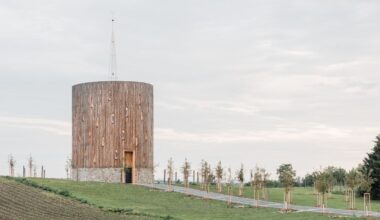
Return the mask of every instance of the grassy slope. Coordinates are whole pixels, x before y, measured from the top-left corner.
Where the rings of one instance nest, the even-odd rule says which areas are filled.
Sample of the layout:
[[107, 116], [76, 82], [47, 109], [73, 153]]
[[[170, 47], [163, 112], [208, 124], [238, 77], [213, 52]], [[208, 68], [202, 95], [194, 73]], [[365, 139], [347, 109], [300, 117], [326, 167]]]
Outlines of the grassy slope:
[[186, 196], [178, 193], [158, 191], [151, 191], [147, 188], [138, 186], [121, 184], [111, 184], [88, 182], [87, 183], [52, 179], [32, 179], [37, 183], [58, 189], [67, 190], [74, 195], [78, 197], [83, 198], [99, 206], [111, 208], [130, 208], [137, 212], [163, 216], [169, 215], [181, 219], [264, 219], [268, 220], [273, 219], [279, 220], [310, 219], [331, 219], [330, 217], [312, 213], [298, 213], [280, 214], [278, 210], [263, 208], [256, 209], [254, 208], [227, 208], [225, 203], [217, 201], [205, 200], [198, 198]]
[[[120, 219], [136, 219], [135, 216], [122, 216], [118, 214], [104, 212], [99, 209], [91, 207], [87, 205], [81, 204], [79, 202], [67, 199], [57, 195], [50, 193], [9, 180], [4, 178], [0, 178], [0, 219], [31, 219], [42, 220], [46, 219], [65, 220], [69, 220], [96, 219], [103, 220], [110, 219], [115, 220]], [[148, 219], [140, 217], [137, 219]]]
[[[293, 199], [293, 203], [298, 205], [315, 206], [316, 204], [316, 196], [313, 192], [313, 189], [309, 187], [306, 188], [302, 187], [295, 187], [292, 193]], [[332, 194], [328, 199], [327, 205], [331, 208], [335, 208], [346, 209], [347, 205], [345, 201], [345, 195]], [[269, 196], [269, 200], [277, 202], [283, 202], [283, 188], [268, 188]], [[245, 187], [243, 192], [243, 196], [253, 198], [252, 188], [250, 187]], [[380, 201], [371, 201], [372, 211], [380, 211]], [[356, 198], [356, 208], [359, 210], [363, 210], [363, 198]], [[238, 195], [238, 187], [234, 187], [234, 195]], [[215, 186], [211, 186], [210, 191], [216, 191]], [[196, 185], [192, 185], [193, 188], [199, 189], [200, 187]], [[227, 193], [226, 189], [225, 187], [223, 193]]]

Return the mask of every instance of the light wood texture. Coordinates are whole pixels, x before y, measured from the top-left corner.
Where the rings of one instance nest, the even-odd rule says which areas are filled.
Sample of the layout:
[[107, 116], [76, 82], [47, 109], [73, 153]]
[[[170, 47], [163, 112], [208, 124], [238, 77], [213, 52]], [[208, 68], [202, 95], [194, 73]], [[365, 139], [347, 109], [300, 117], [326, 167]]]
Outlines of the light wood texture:
[[106, 81], [104, 82], [93, 82], [74, 85], [72, 89], [72, 154], [73, 168], [116, 168], [125, 166], [125, 151], [133, 152], [134, 162], [135, 168], [153, 168], [153, 87], [151, 84], [136, 82], [114, 81]]
[[125, 167], [131, 168], [135, 167], [133, 165], [133, 152], [125, 152]]

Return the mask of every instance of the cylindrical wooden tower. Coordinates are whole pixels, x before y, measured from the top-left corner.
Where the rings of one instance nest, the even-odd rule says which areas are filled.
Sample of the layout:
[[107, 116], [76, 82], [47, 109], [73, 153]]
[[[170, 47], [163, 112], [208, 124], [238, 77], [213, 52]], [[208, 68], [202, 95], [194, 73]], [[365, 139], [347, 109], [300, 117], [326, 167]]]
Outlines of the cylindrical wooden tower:
[[106, 81], [102, 82], [91, 82], [74, 85], [72, 89], [72, 178], [77, 180], [84, 181], [123, 182], [130, 183], [151, 183], [153, 180], [153, 86], [147, 83], [123, 81]]

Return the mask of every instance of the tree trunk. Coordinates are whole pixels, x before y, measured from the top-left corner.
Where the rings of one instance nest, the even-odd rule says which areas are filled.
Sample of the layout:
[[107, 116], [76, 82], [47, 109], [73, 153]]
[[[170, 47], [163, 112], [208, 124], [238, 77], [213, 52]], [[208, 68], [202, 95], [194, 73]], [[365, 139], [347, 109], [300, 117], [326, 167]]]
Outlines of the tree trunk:
[[221, 192], [222, 191], [221, 184], [221, 180], [218, 176], [218, 181], [217, 179], [218, 183], [217, 184], [218, 192]]
[[243, 184], [241, 181], [239, 189], [239, 196], [242, 196], [243, 190]]
[[228, 196], [229, 194], [228, 201], [228, 207], [231, 207], [232, 205], [232, 196], [233, 194], [231, 185], [230, 187], [229, 185], [227, 191], [228, 189]]

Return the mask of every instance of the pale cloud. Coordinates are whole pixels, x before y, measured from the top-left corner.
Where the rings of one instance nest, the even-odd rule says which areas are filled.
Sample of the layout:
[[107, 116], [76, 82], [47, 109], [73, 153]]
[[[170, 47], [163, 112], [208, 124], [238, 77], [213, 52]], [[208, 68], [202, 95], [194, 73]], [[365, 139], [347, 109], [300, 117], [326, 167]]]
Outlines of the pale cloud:
[[184, 110], [185, 108], [185, 106], [177, 104], [169, 103], [170, 102], [165, 102], [159, 101], [161, 102], [157, 102], [154, 104], [158, 107], [167, 109], [172, 110]]
[[155, 103], [158, 107], [170, 110], [177, 110], [181, 111], [190, 109], [194, 111], [208, 111], [215, 112], [215, 111], [223, 113], [237, 113], [247, 115], [254, 115], [260, 111], [257, 105], [241, 100], [232, 101], [214, 100], [190, 99], [178, 99], [180, 100], [162, 101]]
[[[318, 124], [311, 124], [307, 127], [302, 128], [298, 127], [291, 127], [279, 126], [277, 129], [269, 130], [249, 131], [245, 130], [231, 130], [207, 132], [192, 132], [180, 131], [169, 128], [156, 128], [155, 131], [156, 138], [160, 140], [182, 142], [217, 143], [242, 143], [273, 142], [286, 142], [293, 141], [297, 142], [318, 141], [322, 139], [325, 140], [345, 140], [350, 137], [354, 136], [359, 139], [365, 138], [371, 137], [375, 131], [379, 131], [380, 127], [364, 128], [356, 128], [350, 129], [330, 127], [326, 125]], [[363, 134], [363, 130], [367, 131]]]
[[285, 50], [282, 52], [289, 55], [302, 56], [311, 56], [315, 54], [313, 51], [301, 50]]
[[38, 118], [18, 117], [0, 116], [0, 126], [8, 127], [6, 126], [21, 128], [25, 129], [34, 130], [34, 129], [39, 130], [46, 131], [46, 132], [58, 135], [69, 136], [71, 135], [71, 123], [65, 122], [66, 121], [53, 120]]
[[323, 70], [331, 72], [345, 70], [347, 70], [351, 68], [356, 68], [371, 65], [379, 65], [380, 63], [380, 61], [378, 60], [364, 59], [355, 59], [357, 60], [352, 60], [348, 61], [335, 63], [329, 64], [325, 66], [323, 66], [319, 67]]
[[249, 115], [253, 115], [259, 111], [258, 107], [245, 102], [238, 101], [234, 101], [212, 100], [198, 100], [186, 99], [182, 99], [178, 101], [187, 106], [191, 106], [193, 109], [203, 111], [221, 111], [226, 113], [231, 112], [240, 113]]
[[[243, 142], [247, 143], [262, 142], [271, 142], [304, 141], [310, 140], [314, 141], [322, 138], [326, 139], [344, 139], [354, 135], [358, 137], [359, 136], [368, 133], [372, 134], [380, 129], [380, 127], [373, 127], [346, 129], [331, 127], [326, 125], [314, 123], [310, 123], [306, 126], [297, 126], [291, 127], [287, 125], [278, 125], [275, 129], [269, 130], [248, 131], [246, 130], [232, 130], [201, 132], [197, 132], [181, 131], [177, 129], [167, 128], [155, 128], [155, 136], [157, 140], [184, 142], [217, 143], [236, 143]], [[71, 136], [71, 123], [63, 121], [37, 118], [17, 117], [8, 117], [0, 116], [0, 126], [9, 126], [24, 129], [35, 129], [58, 135]]]

